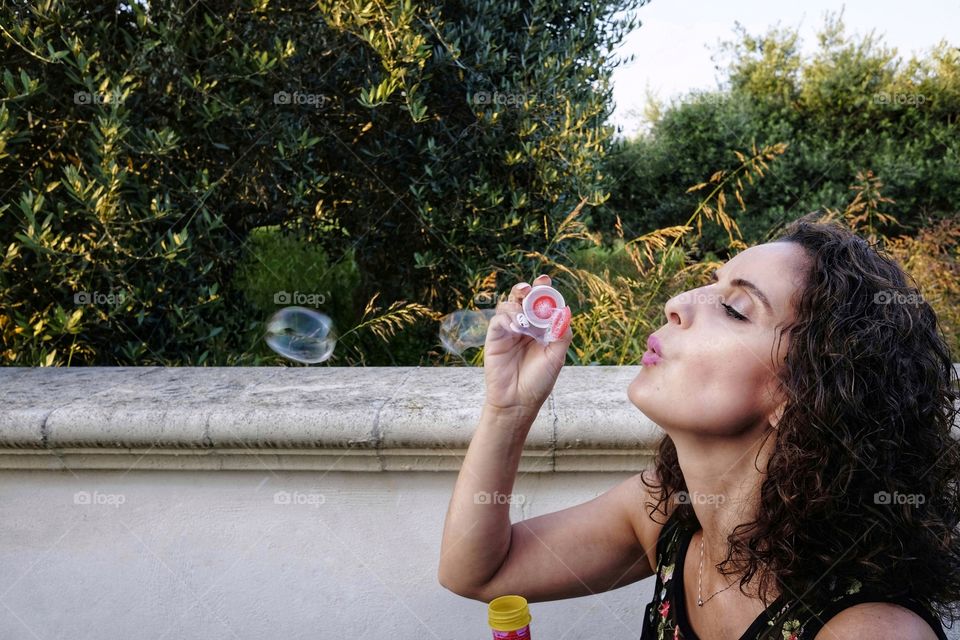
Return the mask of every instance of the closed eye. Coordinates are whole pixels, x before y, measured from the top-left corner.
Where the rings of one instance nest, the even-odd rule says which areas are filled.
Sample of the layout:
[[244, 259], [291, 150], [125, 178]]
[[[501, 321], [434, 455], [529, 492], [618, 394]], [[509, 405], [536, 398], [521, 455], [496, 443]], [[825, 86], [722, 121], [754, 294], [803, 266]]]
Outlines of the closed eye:
[[[724, 308], [728, 316], [729, 316], [739, 321], [748, 321], [747, 317], [742, 315], [729, 305], [722, 303], [720, 303]], [[718, 269], [714, 269], [711, 274], [710, 281], [714, 283], [719, 281]]]
[[726, 310], [726, 314], [737, 320], [742, 321], [747, 321], [748, 319], [744, 316], [738, 312], [731, 306], [723, 303], [720, 303], [722, 307]]

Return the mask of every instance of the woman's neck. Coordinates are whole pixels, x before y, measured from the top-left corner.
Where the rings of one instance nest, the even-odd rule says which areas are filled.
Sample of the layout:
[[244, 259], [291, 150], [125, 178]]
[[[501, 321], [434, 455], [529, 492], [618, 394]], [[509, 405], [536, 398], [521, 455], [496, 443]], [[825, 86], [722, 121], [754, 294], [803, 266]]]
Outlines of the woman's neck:
[[703, 554], [703, 572], [702, 581], [704, 594], [711, 593], [730, 584], [733, 576], [722, 576], [714, 566], [727, 558], [729, 545], [727, 540], [738, 525], [750, 522], [755, 519], [759, 502], [759, 492], [774, 440], [771, 433], [766, 439], [761, 431], [753, 431], [741, 438], [715, 438], [705, 439], [695, 434], [670, 434], [676, 447], [679, 465], [686, 483], [688, 494], [684, 499], [688, 499], [702, 528]]

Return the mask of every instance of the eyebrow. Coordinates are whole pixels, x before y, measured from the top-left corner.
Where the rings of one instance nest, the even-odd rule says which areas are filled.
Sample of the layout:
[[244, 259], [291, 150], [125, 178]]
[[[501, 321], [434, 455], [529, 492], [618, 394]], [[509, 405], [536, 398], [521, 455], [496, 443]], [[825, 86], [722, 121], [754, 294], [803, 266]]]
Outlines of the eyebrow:
[[[731, 286], [743, 288], [759, 300], [763, 305], [769, 315], [774, 315], [773, 308], [767, 297], [756, 285], [749, 281], [740, 278], [736, 278], [731, 281]], [[718, 269], [714, 269], [711, 275], [712, 282], [719, 281]]]

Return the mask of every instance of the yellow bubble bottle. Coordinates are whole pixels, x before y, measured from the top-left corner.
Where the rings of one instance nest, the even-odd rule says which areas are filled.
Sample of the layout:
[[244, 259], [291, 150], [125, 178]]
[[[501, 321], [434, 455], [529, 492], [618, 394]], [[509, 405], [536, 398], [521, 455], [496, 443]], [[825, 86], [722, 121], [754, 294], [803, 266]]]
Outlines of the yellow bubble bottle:
[[527, 601], [524, 597], [517, 595], [505, 595], [494, 599], [488, 604], [488, 618], [489, 624], [493, 631], [493, 640], [531, 640], [530, 625], [531, 617]]

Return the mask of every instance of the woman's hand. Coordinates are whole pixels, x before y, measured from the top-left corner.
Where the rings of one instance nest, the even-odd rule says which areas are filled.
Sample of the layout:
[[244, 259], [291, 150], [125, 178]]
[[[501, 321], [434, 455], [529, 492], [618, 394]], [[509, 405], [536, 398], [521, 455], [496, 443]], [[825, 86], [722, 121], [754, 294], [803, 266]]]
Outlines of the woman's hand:
[[[508, 301], [499, 303], [489, 325], [484, 345], [484, 371], [486, 387], [486, 405], [492, 409], [523, 413], [534, 418], [552, 390], [566, 357], [566, 352], [572, 340], [572, 329], [568, 326], [559, 339], [544, 346], [531, 337], [511, 331], [510, 325], [516, 322], [516, 315], [522, 312], [521, 302], [532, 286], [521, 282], [512, 288]], [[551, 281], [548, 275], [541, 275], [534, 280], [534, 285], [550, 285]]]

